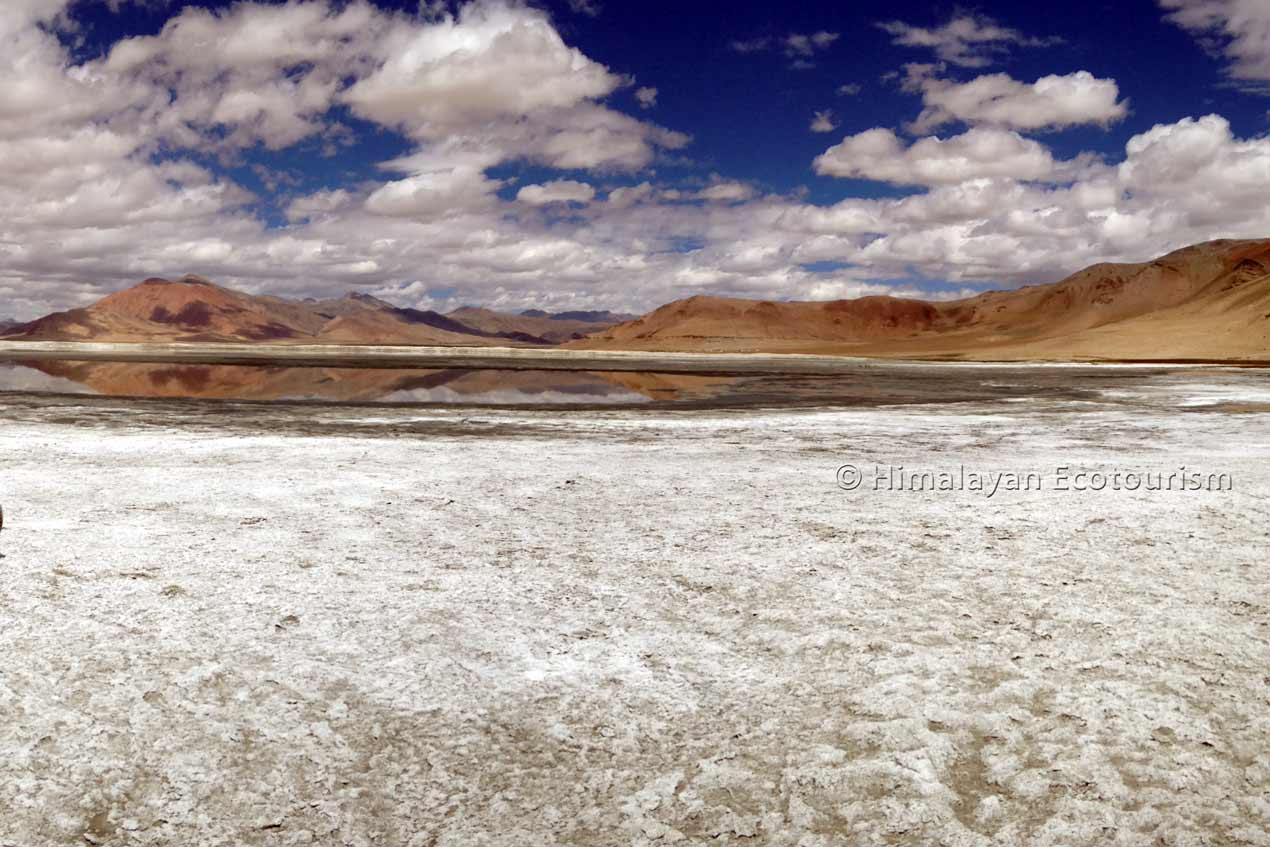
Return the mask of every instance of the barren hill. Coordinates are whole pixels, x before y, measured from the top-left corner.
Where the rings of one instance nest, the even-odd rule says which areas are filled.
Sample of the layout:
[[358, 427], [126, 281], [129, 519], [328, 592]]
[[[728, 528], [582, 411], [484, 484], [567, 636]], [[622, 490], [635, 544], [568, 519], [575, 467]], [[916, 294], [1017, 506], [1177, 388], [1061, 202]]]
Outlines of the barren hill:
[[152, 278], [136, 286], [108, 296], [89, 307], [52, 314], [12, 329], [11, 336], [36, 340], [106, 341], [190, 340], [218, 340], [257, 341], [312, 337], [327, 320], [303, 306], [274, 298], [255, 297], [218, 286], [200, 278], [190, 276], [176, 282]]
[[673, 302], [639, 318], [567, 345], [575, 348], [686, 351], [822, 352], [852, 355], [983, 359], [1078, 358], [1151, 359], [1270, 359], [1270, 240], [1210, 242], [1182, 249], [1145, 264], [1098, 264], [1052, 284], [989, 292], [968, 299], [944, 303], [881, 297], [825, 302], [774, 302], [702, 297]]
[[555, 344], [580, 339], [590, 334], [604, 330], [626, 318], [610, 319], [611, 313], [566, 313], [577, 317], [566, 317], [537, 311], [515, 315], [474, 307], [465, 307], [449, 312], [448, 316], [470, 327], [493, 333], [521, 334]]
[[472, 326], [436, 312], [397, 307], [369, 295], [354, 293], [338, 299], [293, 301], [276, 297], [251, 295], [220, 286], [198, 277], [188, 276], [176, 281], [153, 278], [126, 290], [109, 295], [91, 306], [54, 314], [7, 329], [7, 338], [32, 340], [124, 342], [167, 341], [312, 343], [495, 346], [545, 345], [553, 342], [521, 332]]
[[878, 296], [826, 302], [773, 302], [698, 296], [667, 304], [642, 317], [607, 327], [611, 313], [578, 313], [567, 316], [533, 312], [514, 315], [468, 307], [447, 314], [399, 307], [367, 295], [354, 293], [339, 299], [296, 301], [235, 291], [192, 276], [176, 281], [152, 279], [83, 308], [58, 313], [8, 329], [4, 337], [20, 340], [132, 342], [177, 341], [493, 346], [565, 345], [576, 349], [726, 352], [804, 352], [867, 356], [1015, 360], [1038, 359], [1151, 359], [1270, 360], [1270, 241], [1213, 241], [1179, 250], [1147, 263], [1094, 265], [1055, 283], [987, 293], [949, 303]]

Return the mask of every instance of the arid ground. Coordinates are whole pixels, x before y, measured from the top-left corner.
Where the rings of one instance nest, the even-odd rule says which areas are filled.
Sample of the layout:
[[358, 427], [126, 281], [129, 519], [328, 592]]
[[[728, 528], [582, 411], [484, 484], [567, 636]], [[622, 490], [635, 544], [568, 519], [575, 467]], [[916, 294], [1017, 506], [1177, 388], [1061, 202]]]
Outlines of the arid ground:
[[[545, 410], [227, 404], [9, 395], [0, 402], [0, 657], [0, 845], [410, 845], [1017, 845], [1270, 845], [1270, 379], [1263, 370], [1106, 371], [1116, 378], [1082, 383], [1079, 391], [961, 402], [809, 408]], [[951, 477], [954, 491], [894, 490], [889, 467]], [[965, 476], [1039, 475], [1040, 489], [975, 491]], [[1146, 490], [1151, 480], [1202, 474], [1201, 490]], [[1073, 491], [1077, 473], [1105, 473], [1103, 490]], [[841, 487], [839, 469], [851, 463], [864, 478], [854, 491]]]

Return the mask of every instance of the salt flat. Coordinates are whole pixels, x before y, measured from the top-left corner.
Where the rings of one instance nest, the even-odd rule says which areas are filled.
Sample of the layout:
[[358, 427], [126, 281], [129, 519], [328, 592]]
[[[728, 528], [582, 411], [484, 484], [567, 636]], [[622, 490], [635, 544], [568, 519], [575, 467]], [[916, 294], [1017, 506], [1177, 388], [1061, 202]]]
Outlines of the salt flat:
[[[1084, 401], [1044, 399], [859, 409], [557, 412], [473, 409], [173, 406], [86, 400], [0, 408], [0, 500], [6, 509], [0, 582], [0, 845], [477, 845], [1270, 844], [1270, 418], [1238, 405], [1264, 392], [1265, 378], [1196, 371]], [[1050, 483], [1061, 466], [1094, 470], [1230, 472], [1234, 491], [1059, 491]], [[1042, 491], [874, 491], [875, 468], [1039, 472]], [[842, 490], [835, 475], [848, 462], [866, 476], [859, 489]]]

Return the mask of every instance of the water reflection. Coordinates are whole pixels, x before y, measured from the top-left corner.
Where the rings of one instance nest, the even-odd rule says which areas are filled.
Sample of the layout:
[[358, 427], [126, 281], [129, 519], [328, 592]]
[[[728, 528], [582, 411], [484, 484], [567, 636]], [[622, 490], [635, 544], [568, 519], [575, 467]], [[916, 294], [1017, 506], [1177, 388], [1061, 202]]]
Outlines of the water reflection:
[[0, 363], [0, 391], [57, 394], [90, 394], [113, 397], [175, 398], [262, 401], [305, 400], [362, 403], [427, 403], [525, 405], [605, 405], [638, 404], [708, 394], [727, 378], [554, 371], [307, 368], [218, 365], [190, 365], [46, 360]]
[[[211, 365], [191, 365], [47, 360], [43, 361], [0, 362], [0, 392], [32, 394], [86, 394], [114, 397], [349, 403], [438, 404], [579, 407], [674, 405], [683, 406], [857, 406], [911, 403], [939, 403], [1043, 397], [1114, 402], [1116, 396], [1134, 396], [1151, 386], [1167, 385], [1171, 378], [1189, 379], [1187, 372], [1158, 368], [1035, 367], [1012, 365], [965, 366], [892, 362], [864, 363], [837, 375], [801, 376], [775, 374], [736, 376], [564, 371], [335, 368]], [[1240, 391], [1267, 386], [1268, 371], [1229, 373], [1220, 377]]]

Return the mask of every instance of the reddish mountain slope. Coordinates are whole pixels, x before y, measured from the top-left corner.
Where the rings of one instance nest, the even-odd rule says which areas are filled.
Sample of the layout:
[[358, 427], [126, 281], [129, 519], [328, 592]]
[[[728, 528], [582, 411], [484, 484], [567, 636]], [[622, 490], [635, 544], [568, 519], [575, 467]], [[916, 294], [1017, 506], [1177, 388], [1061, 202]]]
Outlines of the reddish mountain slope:
[[137, 286], [108, 296], [90, 307], [53, 314], [12, 330], [12, 336], [38, 340], [127, 341], [162, 340], [224, 340], [247, 341], [279, 340], [312, 337], [326, 321], [302, 306], [273, 298], [258, 298], [218, 286], [196, 277], [187, 277], [177, 282], [151, 278]]
[[687, 351], [801, 351], [883, 356], [925, 356], [975, 358], [1270, 358], [1270, 240], [1212, 242], [1185, 248], [1149, 263], [1095, 265], [1054, 284], [991, 292], [947, 304], [879, 297], [840, 301], [779, 303], [699, 297], [668, 304], [643, 317], [567, 345], [575, 348]]
[[770, 302], [697, 296], [672, 303], [634, 320], [598, 330], [589, 320], [566, 321], [539, 313], [515, 316], [479, 309], [462, 309], [448, 315], [397, 307], [359, 293], [335, 300], [296, 301], [243, 294], [192, 276], [176, 282], [153, 279], [84, 308], [54, 314], [9, 330], [12, 339], [128, 342], [139, 341], [246, 341], [288, 343], [523, 346], [559, 342], [584, 332], [593, 333], [567, 343], [573, 348], [690, 351], [820, 352], [852, 355], [981, 359], [1082, 358], [1159, 359], [1270, 359], [1270, 240], [1210, 242], [1179, 250], [1150, 263], [1094, 265], [1057, 283], [986, 293], [960, 301], [935, 303], [884, 296], [827, 302]]
[[54, 314], [10, 329], [7, 338], [33, 340], [125, 342], [164, 341], [245, 341], [304, 343], [506, 346], [550, 343], [541, 338], [518, 333], [474, 327], [435, 312], [395, 307], [369, 295], [353, 294], [334, 300], [291, 301], [276, 297], [247, 295], [192, 276], [175, 282], [155, 278], [108, 296], [89, 307]]

